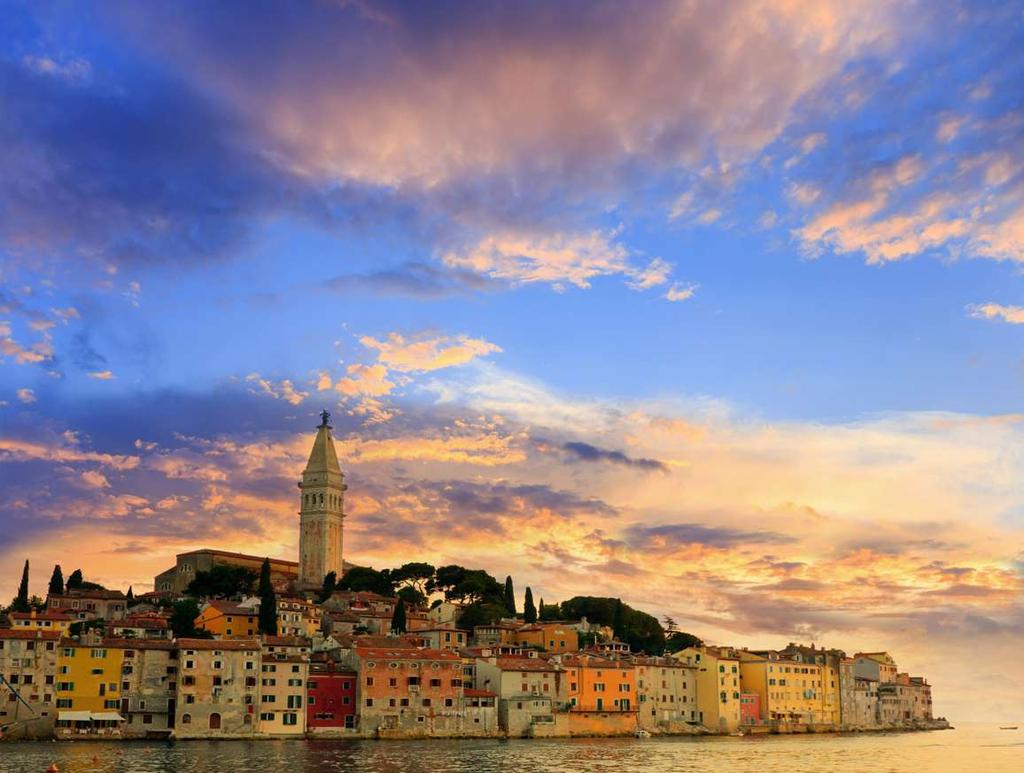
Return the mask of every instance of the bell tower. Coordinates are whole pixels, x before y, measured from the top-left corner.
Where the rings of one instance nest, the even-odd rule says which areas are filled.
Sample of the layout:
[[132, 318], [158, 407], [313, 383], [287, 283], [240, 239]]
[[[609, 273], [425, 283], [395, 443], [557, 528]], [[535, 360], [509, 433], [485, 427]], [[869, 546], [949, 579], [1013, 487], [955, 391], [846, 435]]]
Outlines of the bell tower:
[[321, 588], [325, 574], [335, 571], [339, 580], [343, 574], [343, 530], [345, 485], [331, 432], [330, 412], [323, 410], [310, 456], [298, 486], [300, 490], [300, 525], [299, 586], [306, 589]]

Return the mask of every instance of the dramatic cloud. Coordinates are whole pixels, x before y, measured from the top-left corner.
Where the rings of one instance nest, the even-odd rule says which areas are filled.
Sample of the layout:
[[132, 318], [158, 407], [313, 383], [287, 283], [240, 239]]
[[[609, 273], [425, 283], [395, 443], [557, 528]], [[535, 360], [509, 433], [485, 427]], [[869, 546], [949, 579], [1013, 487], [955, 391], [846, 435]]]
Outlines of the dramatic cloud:
[[360, 337], [360, 343], [369, 349], [376, 350], [378, 362], [395, 372], [426, 372], [463, 365], [478, 357], [502, 351], [500, 347], [487, 341], [466, 336], [418, 336], [410, 339], [398, 333], [390, 333], [385, 340], [377, 340], [370, 336]]
[[582, 461], [602, 461], [641, 469], [665, 471], [667, 469], [666, 465], [656, 459], [632, 458], [620, 451], [602, 449], [587, 443], [576, 441], [563, 443], [561, 447], [571, 458]]

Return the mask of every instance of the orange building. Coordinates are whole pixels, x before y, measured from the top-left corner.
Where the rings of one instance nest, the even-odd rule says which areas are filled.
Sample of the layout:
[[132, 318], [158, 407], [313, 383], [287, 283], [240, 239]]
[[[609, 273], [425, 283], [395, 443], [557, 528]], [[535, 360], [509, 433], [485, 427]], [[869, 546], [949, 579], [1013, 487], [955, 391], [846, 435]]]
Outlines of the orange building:
[[364, 734], [382, 734], [388, 731], [421, 732], [425, 734], [444, 731], [449, 721], [457, 716], [462, 709], [463, 695], [462, 659], [458, 654], [449, 650], [392, 647], [388, 648], [357, 647], [353, 651], [354, 666], [359, 676], [358, 693], [359, 729]]
[[614, 660], [595, 655], [564, 655], [559, 662], [566, 671], [565, 678], [568, 689], [568, 699], [572, 710], [582, 711], [621, 712], [637, 712], [637, 692], [636, 669], [632, 663]]
[[539, 622], [521, 628], [516, 632], [513, 638], [514, 643], [523, 647], [535, 647], [550, 653], [556, 654], [579, 651], [578, 632], [570, 625], [559, 622]]
[[215, 600], [208, 602], [195, 621], [195, 626], [211, 633], [217, 638], [226, 639], [232, 639], [251, 638], [258, 634], [258, 615], [254, 610], [242, 607], [233, 602]]

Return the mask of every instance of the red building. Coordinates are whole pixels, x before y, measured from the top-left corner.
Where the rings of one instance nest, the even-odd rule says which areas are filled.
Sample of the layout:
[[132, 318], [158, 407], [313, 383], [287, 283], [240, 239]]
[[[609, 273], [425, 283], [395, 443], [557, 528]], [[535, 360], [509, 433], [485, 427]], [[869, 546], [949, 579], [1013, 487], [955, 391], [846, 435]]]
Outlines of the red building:
[[313, 732], [346, 729], [355, 729], [357, 725], [357, 672], [345, 669], [335, 662], [315, 659], [310, 662], [307, 684], [307, 728]]
[[742, 693], [740, 697], [740, 724], [758, 724], [760, 716], [760, 696], [756, 693]]

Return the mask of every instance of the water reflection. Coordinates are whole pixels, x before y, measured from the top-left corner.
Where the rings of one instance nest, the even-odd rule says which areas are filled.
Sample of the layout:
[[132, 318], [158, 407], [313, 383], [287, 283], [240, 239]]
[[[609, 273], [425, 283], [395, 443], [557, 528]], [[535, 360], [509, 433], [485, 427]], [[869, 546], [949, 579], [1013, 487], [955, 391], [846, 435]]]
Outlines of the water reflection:
[[640, 771], [650, 773], [729, 770], [795, 773], [829, 771], [992, 771], [1024, 771], [1024, 738], [989, 726], [969, 726], [939, 733], [731, 738], [603, 739], [516, 741], [195, 741], [172, 743], [129, 742], [30, 743], [0, 744], [0, 773], [44, 773], [49, 763], [56, 763], [62, 773], [207, 773], [214, 771], [249, 773], [325, 771], [399, 773], [517, 773], [524, 770], [551, 773]]

